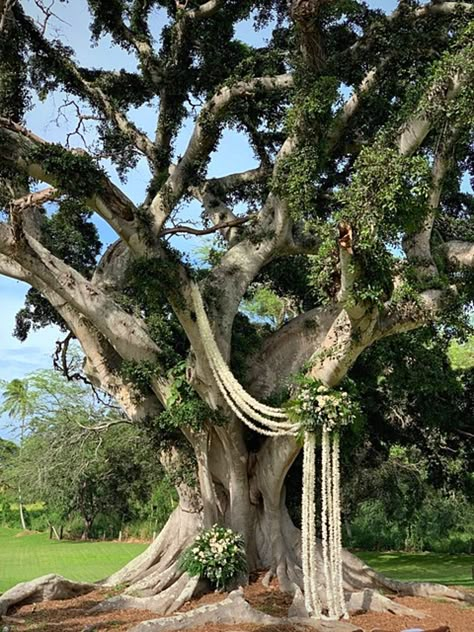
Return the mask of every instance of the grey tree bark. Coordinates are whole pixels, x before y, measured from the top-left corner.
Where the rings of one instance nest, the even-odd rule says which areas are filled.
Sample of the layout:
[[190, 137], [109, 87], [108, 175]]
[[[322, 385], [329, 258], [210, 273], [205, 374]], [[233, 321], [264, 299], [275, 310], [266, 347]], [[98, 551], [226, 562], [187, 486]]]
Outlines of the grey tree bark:
[[[48, 186], [40, 192], [20, 191], [10, 204], [7, 220], [0, 223], [0, 273], [30, 284], [50, 302], [82, 346], [88, 378], [115, 398], [131, 420], [138, 422], [163, 410], [172, 385], [164, 369], [152, 378], [146, 396], [124, 379], [121, 370], [126, 362], [146, 362], [160, 367], [161, 350], [140, 313], [125, 310], [117, 299], [129, 263], [139, 258], [156, 260], [173, 269], [175, 284], [164, 292], [190, 343], [187, 374], [190, 383], [209, 407], [222, 409], [228, 422], [223, 427], [205, 423], [200, 431], [180, 429], [195, 456], [197, 485], [179, 484], [179, 503], [159, 536], [142, 555], [104, 581], [104, 585], [128, 585], [124, 595], [105, 603], [102, 608], [145, 607], [169, 615], [203, 586], [185, 575], [180, 566], [180, 555], [201, 529], [218, 522], [244, 535], [249, 570], [267, 569], [265, 583], [276, 577], [282, 590], [296, 594], [302, 583], [300, 533], [291, 520], [285, 502], [285, 478], [300, 449], [293, 437], [263, 439], [258, 448], [250, 449], [245, 428], [226, 403], [217, 386], [196, 321], [191, 278], [186, 266], [172, 259], [162, 237], [174, 230], [165, 227], [185, 195], [201, 201], [206, 218], [227, 244], [226, 252], [199, 286], [215, 338], [224, 359], [230, 364], [233, 322], [246, 291], [266, 265], [282, 256], [319, 254], [320, 238], [304, 233], [302, 222], [292, 217], [287, 200], [271, 188], [247, 231], [248, 218], [240, 222], [224, 200], [241, 183], [256, 183], [276, 177], [282, 164], [298, 150], [298, 137], [289, 134], [272, 162], [268, 159], [259, 168], [195, 183], [195, 175], [203, 172], [233, 104], [256, 95], [288, 94], [295, 82], [292, 73], [253, 78], [223, 86], [203, 104], [181, 159], [167, 167], [157, 192], [153, 187], [140, 209], [101, 172], [95, 190], [80, 201], [107, 222], [120, 239], [103, 256], [92, 279], [88, 279], [42, 244], [38, 206], [60, 194], [61, 171], [37, 158], [50, 144], [14, 120], [0, 118], [1, 166]], [[357, 278], [350, 225], [339, 238], [337, 273], [339, 292], [326, 307], [318, 307], [296, 317], [267, 337], [261, 349], [248, 359], [244, 385], [257, 399], [264, 399], [281, 389], [291, 374], [308, 367], [308, 374], [331, 387], [340, 383], [364, 349], [387, 336], [421, 327], [433, 320], [457, 288], [425, 289], [414, 301], [408, 298], [376, 305], [354, 299]], [[445, 112], [473, 82], [473, 65], [464, 65], [429, 83], [426, 95], [399, 129], [392, 144], [404, 158], [421, 149], [429, 153], [432, 148], [423, 145]], [[455, 266], [474, 266], [472, 242], [447, 241], [433, 254], [432, 220], [438, 210], [446, 167], [446, 142], [434, 155], [430, 213], [420, 231], [404, 240], [405, 251], [421, 278], [438, 275], [434, 254]], [[166, 142], [166, 88], [160, 88], [160, 108], [156, 143], [137, 128], [74, 61], [57, 56], [53, 60], [66, 75], [74, 77], [75, 90], [105, 118], [112, 121], [154, 170], [161, 141]], [[414, 594], [472, 601], [472, 596], [445, 587], [394, 582], [373, 571], [350, 553], [344, 552], [344, 586], [347, 593], [364, 593], [362, 600], [384, 608], [388, 604], [367, 591], [382, 589], [400, 594]], [[383, 59], [379, 67], [369, 69], [359, 88], [335, 114], [327, 132], [325, 147], [329, 157], [343, 137], [389, 59]], [[290, 9], [300, 34], [302, 55], [315, 70], [325, 63], [320, 27], [305, 28], [305, 15], [316, 21], [325, 2], [293, 2]], [[27, 598], [41, 599], [69, 594], [62, 578], [49, 577], [43, 584], [54, 589], [23, 588], [0, 599], [4, 609]], [[121, 30], [154, 82], [161, 82], [150, 36], [139, 37], [124, 23]], [[186, 27], [215, 14], [224, 3], [211, 0], [196, 8], [177, 11], [173, 43], [179, 47]], [[463, 10], [472, 12], [472, 4], [443, 2], [416, 9], [413, 19]], [[0, 32], [4, 25], [5, 12], [15, 10], [16, 19], [31, 32], [38, 30], [15, 3], [0, 0]], [[35, 46], [49, 59], [52, 44], [35, 31]], [[179, 450], [161, 457], [170, 464], [180, 459]], [[443, 127], [449, 146], [458, 130]], [[74, 154], [65, 148], [65, 157]]]

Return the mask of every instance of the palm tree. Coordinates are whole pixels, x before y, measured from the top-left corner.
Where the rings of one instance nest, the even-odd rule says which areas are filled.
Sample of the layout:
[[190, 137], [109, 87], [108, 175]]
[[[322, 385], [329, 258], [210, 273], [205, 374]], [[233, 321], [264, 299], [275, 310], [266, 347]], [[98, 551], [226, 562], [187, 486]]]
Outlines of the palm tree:
[[[8, 383], [4, 383], [4, 389], [2, 393], [3, 402], [1, 409], [1, 413], [7, 413], [9, 417], [20, 421], [20, 437], [19, 460], [21, 461], [23, 438], [24, 440], [25, 420], [34, 413], [34, 405], [29, 388], [28, 380], [26, 379], [14, 379]], [[19, 507], [22, 530], [26, 530], [21, 489], [21, 484], [19, 481], [18, 487]]]

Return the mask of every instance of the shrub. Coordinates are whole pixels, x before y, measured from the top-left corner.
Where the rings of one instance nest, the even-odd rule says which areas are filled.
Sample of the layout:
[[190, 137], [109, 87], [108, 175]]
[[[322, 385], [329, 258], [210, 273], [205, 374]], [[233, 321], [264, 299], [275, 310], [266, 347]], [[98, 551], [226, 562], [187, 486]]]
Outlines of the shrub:
[[192, 576], [199, 576], [207, 579], [218, 589], [225, 589], [234, 578], [247, 569], [244, 544], [242, 536], [226, 528], [215, 525], [210, 529], [201, 532], [190, 547], [184, 552], [181, 562], [181, 567]]
[[361, 502], [351, 523], [351, 534], [346, 544], [355, 548], [374, 550], [430, 551], [448, 554], [471, 553], [474, 549], [474, 506], [461, 494], [444, 494], [438, 490], [428, 489], [425, 497], [418, 508], [407, 516], [387, 515], [387, 510], [383, 502], [377, 498]]

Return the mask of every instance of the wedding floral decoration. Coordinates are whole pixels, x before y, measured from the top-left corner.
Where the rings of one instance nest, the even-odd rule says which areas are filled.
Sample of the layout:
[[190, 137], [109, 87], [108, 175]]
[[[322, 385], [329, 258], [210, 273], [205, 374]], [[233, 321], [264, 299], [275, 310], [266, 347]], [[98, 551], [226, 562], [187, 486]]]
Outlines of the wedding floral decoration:
[[[254, 431], [266, 436], [298, 435], [304, 442], [302, 505], [302, 551], [303, 583], [306, 611], [314, 618], [336, 620], [348, 616], [343, 590], [339, 453], [340, 449], [340, 428], [354, 422], [359, 412], [358, 404], [347, 391], [329, 388], [320, 381], [304, 377], [300, 382], [297, 396], [284, 408], [274, 408], [261, 403], [248, 394], [233, 375], [222, 356], [213, 334], [198, 286], [193, 285], [192, 294], [197, 323], [212, 374], [224, 400], [236, 417]], [[211, 535], [212, 530], [202, 533], [185, 555], [183, 565], [189, 573], [206, 577], [221, 587], [242, 568], [238, 565], [245, 559], [243, 542], [226, 544], [224, 534], [235, 535], [232, 531], [214, 526], [215, 534]], [[322, 553], [323, 563], [322, 576], [318, 574], [317, 558], [315, 485], [316, 481], [315, 462], [316, 436], [321, 436], [322, 471], [321, 476], [321, 497]], [[325, 598], [327, 614], [323, 614], [322, 593]]]
[[192, 576], [198, 576], [208, 579], [213, 586], [220, 590], [225, 589], [233, 579], [247, 568], [243, 537], [229, 529], [215, 524], [212, 528], [202, 531], [196, 538], [193, 543], [184, 553], [181, 560], [181, 567]]

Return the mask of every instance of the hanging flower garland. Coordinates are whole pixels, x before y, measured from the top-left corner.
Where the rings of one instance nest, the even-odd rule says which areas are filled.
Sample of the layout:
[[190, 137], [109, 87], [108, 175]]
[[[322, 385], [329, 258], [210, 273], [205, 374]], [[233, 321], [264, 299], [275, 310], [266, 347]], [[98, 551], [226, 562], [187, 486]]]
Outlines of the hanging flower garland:
[[[337, 619], [348, 616], [343, 589], [341, 520], [340, 481], [340, 429], [354, 422], [361, 411], [357, 402], [347, 391], [340, 389], [330, 389], [320, 381], [310, 378], [304, 378], [299, 381], [298, 396], [291, 400], [287, 405], [288, 418], [299, 424], [304, 436], [304, 447], [311, 441], [315, 443], [316, 433], [321, 436], [321, 533], [323, 568], [326, 591], [326, 597], [329, 619]], [[313, 560], [305, 558], [316, 548], [316, 538], [305, 532], [303, 536], [303, 566], [310, 575], [314, 565]], [[303, 497], [307, 497], [304, 504], [310, 503], [314, 504], [314, 479], [311, 488], [309, 479], [303, 483]], [[316, 612], [318, 605], [315, 600], [307, 599], [306, 606], [309, 611]], [[314, 515], [306, 509], [307, 514], [303, 513], [303, 524], [305, 516], [314, 523]], [[304, 542], [305, 537], [309, 540], [310, 551]], [[303, 470], [310, 466], [304, 461]], [[305, 595], [308, 588], [305, 583]]]
[[301, 380], [297, 398], [292, 399], [284, 409], [271, 407], [257, 401], [240, 385], [223, 359], [212, 332], [198, 286], [193, 284], [191, 291], [196, 314], [196, 318], [203, 345], [213, 376], [224, 399], [236, 416], [251, 429], [266, 436], [298, 435], [304, 442], [302, 509], [302, 557], [305, 603], [309, 616], [322, 619], [322, 606], [318, 592], [316, 553], [315, 450], [317, 434], [321, 433], [322, 459], [321, 493], [322, 503], [321, 511], [323, 568], [329, 619], [338, 619], [347, 615], [343, 589], [340, 504], [339, 429], [355, 421], [359, 407], [346, 391], [327, 388], [321, 381], [307, 378]]

